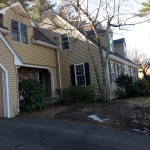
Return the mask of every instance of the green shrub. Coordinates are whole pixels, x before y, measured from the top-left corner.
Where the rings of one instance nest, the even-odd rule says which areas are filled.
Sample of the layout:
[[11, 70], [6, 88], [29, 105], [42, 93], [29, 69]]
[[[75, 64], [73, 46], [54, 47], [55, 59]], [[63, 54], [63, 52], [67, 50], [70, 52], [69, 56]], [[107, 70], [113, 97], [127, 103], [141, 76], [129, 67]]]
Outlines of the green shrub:
[[66, 104], [69, 104], [79, 102], [84, 102], [88, 103], [96, 101], [95, 100], [95, 93], [94, 86], [71, 86], [67, 88], [60, 90], [62, 89], [56, 89], [56, 93], [59, 95], [60, 99], [60, 101]]
[[24, 79], [26, 80], [22, 80], [19, 84], [19, 90], [23, 98], [23, 99], [21, 103], [20, 108], [21, 110], [30, 111], [30, 112], [33, 111], [38, 110], [43, 108], [43, 102], [45, 91], [45, 90], [44, 86], [40, 84], [37, 80], [29, 79]]
[[147, 75], [145, 79], [148, 83], [148, 84], [150, 90], [150, 75]]
[[134, 91], [133, 96], [145, 96], [150, 94], [150, 90], [149, 85], [147, 80], [139, 80], [133, 83], [133, 87]]
[[131, 89], [133, 82], [132, 76], [131, 78], [129, 75], [126, 75], [122, 74], [116, 79], [117, 89], [117, 90], [120, 96], [123, 97], [127, 95], [127, 89]]

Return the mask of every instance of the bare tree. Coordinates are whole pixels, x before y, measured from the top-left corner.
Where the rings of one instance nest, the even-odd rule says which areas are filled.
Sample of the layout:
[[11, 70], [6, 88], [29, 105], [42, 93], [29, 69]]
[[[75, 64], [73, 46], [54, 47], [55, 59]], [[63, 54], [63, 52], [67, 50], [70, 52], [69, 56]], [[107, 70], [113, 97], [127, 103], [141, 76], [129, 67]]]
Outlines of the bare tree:
[[[135, 11], [134, 13], [132, 7], [128, 6], [131, 5], [131, 1], [117, 0], [100, 0], [96, 1], [92, 0], [66, 0], [68, 1], [63, 0], [63, 8], [65, 8], [66, 15], [67, 13], [67, 8], [69, 9], [69, 13], [70, 15], [70, 10], [72, 11], [71, 13], [75, 15], [76, 15], [76, 22], [79, 24], [75, 27], [81, 28], [82, 23], [86, 20], [92, 24], [93, 31], [95, 32], [96, 41], [99, 51], [100, 55], [100, 59], [102, 63], [103, 72], [103, 76], [102, 83], [97, 77], [97, 81], [99, 86], [99, 93], [102, 94], [101, 96], [104, 102], [109, 101], [109, 86], [107, 78], [107, 69], [108, 57], [110, 49], [110, 41], [109, 41], [111, 37], [113, 28], [115, 28], [124, 29], [126, 25], [127, 26], [135, 25], [135, 22], [132, 22], [132, 20], [136, 15]], [[99, 35], [98, 26], [102, 24], [106, 26], [105, 27], [107, 39], [106, 44], [107, 42], [107, 46], [106, 47], [107, 49], [104, 53], [102, 46], [101, 38]], [[66, 17], [67, 20], [70, 17]], [[66, 7], [64, 5], [66, 3]], [[71, 22], [70, 19], [69, 22]]]
[[143, 53], [138, 50], [132, 50], [134, 51], [130, 51], [128, 52], [128, 56], [135, 64], [139, 65], [139, 72], [143, 74], [143, 78], [146, 78], [148, 74], [147, 75], [149, 68], [150, 70], [150, 58], [147, 54]]

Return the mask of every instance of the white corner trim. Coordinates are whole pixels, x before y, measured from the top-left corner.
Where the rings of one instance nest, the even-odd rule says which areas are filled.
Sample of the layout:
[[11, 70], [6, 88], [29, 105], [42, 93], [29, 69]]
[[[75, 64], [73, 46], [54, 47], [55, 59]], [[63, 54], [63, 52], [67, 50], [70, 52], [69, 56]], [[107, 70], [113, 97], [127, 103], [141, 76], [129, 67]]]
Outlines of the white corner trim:
[[47, 43], [39, 40], [33, 40], [33, 43], [37, 44], [48, 47], [56, 49], [59, 48], [57, 46], [50, 44]]
[[57, 53], [58, 65], [59, 75], [60, 85], [60, 89], [62, 89], [62, 78], [61, 75], [62, 77], [61, 72], [61, 67], [60, 63], [61, 65], [60, 60], [60, 56], [59, 51], [60, 53], [59, 49], [57, 49]]
[[5, 96], [6, 104], [6, 106], [4, 102], [3, 107], [7, 107], [3, 109], [5, 110], [6, 108], [6, 115], [4, 111], [4, 117], [10, 118], [10, 103], [9, 94], [9, 90], [8, 77], [8, 72], [7, 71], [1, 63], [0, 65], [0, 69], [1, 67], [5, 74], [5, 82], [4, 83], [6, 86], [4, 90], [6, 92], [4, 96]]
[[0, 31], [5, 34], [9, 34], [12, 33], [8, 30], [1, 28], [0, 27]]
[[19, 58], [14, 50], [6, 39], [0, 31], [0, 37], [3, 42], [13, 55], [14, 57], [14, 61], [15, 65], [19, 65], [23, 64], [23, 63], [20, 58]]
[[110, 54], [108, 57], [111, 59], [112, 59], [116, 60], [125, 64], [133, 67], [138, 69], [140, 67], [136, 65], [127, 61], [116, 56]]
[[40, 66], [25, 64], [21, 64], [20, 66], [24, 67], [37, 68], [44, 69], [48, 70], [51, 75], [51, 90], [53, 98], [55, 95], [54, 91], [55, 92], [54, 76], [54, 75], [52, 71], [49, 67]]

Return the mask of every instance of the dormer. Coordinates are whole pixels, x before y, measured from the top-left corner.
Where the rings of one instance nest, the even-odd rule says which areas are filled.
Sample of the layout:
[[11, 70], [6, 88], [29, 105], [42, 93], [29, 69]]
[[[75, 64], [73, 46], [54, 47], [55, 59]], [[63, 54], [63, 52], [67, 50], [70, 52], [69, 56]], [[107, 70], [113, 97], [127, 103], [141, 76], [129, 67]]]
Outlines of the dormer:
[[122, 39], [118, 39], [113, 41], [114, 47], [114, 51], [126, 59], [127, 57], [126, 43], [124, 38], [120, 38]]

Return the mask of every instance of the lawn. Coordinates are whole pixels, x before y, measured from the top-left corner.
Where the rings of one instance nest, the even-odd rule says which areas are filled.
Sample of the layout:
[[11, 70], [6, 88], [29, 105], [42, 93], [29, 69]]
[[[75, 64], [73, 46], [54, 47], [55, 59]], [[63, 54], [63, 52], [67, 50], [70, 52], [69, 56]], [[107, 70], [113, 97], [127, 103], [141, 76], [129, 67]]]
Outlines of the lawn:
[[131, 105], [137, 105], [143, 107], [150, 107], [150, 97], [139, 97], [137, 98], [132, 98], [126, 99], [126, 102]]
[[[120, 99], [105, 103], [92, 103], [88, 104], [82, 103], [78, 103], [70, 105], [58, 104], [54, 104], [54, 109], [50, 106], [47, 108], [37, 112], [29, 113], [22, 112], [19, 116], [35, 116], [48, 118], [52, 119], [67, 120], [80, 123], [93, 125], [94, 126], [108, 128], [112, 128], [134, 132], [146, 135], [150, 135], [150, 97], [140, 97], [136, 98]], [[94, 119], [97, 117], [99, 119]], [[92, 118], [93, 116], [94, 114], [94, 118]]]

